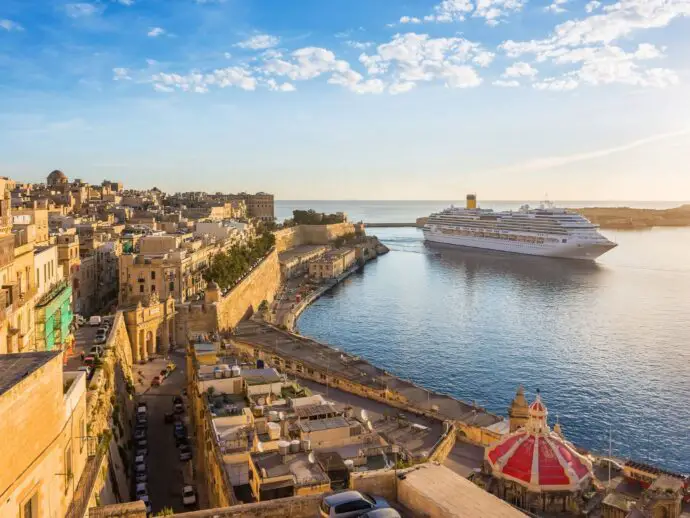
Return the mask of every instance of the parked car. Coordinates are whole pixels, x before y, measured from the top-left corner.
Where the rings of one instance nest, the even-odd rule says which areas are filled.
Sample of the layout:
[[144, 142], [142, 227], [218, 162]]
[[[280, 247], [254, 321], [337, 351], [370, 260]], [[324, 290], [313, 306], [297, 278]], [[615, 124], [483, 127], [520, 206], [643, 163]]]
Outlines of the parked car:
[[147, 484], [145, 483], [137, 483], [136, 486], [136, 495], [137, 499], [141, 499], [143, 500], [142, 496], [146, 496], [148, 499], [148, 491]]
[[183, 486], [182, 495], [183, 505], [187, 506], [196, 504], [196, 496], [194, 488], [190, 485]]
[[145, 414], [138, 414], [136, 419], [137, 423], [137, 425], [140, 425], [145, 428], [147, 426], [148, 420], [147, 415]]
[[137, 440], [136, 447], [142, 449], [147, 448], [148, 444], [147, 440], [146, 438], [142, 438]]
[[359, 516], [373, 510], [390, 507], [385, 499], [356, 491], [344, 491], [323, 498], [320, 508], [320, 515], [323, 517], [352, 517]]
[[190, 446], [189, 439], [186, 437], [175, 438], [176, 446], [176, 447], [181, 448], [179, 447], [186, 446]]
[[145, 446], [144, 448], [137, 447], [135, 455], [137, 456], [141, 456], [146, 457], [148, 454], [148, 450]]
[[180, 446], [179, 451], [179, 457], [180, 461], [187, 461], [191, 459], [192, 457], [192, 452], [190, 447], [188, 444], [184, 444]]
[[96, 359], [94, 356], [90, 355], [85, 357], [83, 362], [85, 366], [87, 366], [93, 368], [95, 363]]
[[143, 456], [138, 457], [142, 459], [142, 461], [135, 464], [135, 472], [137, 473], [141, 473], [146, 472], [146, 465], [143, 461]]
[[159, 375], [158, 375], [154, 377], [151, 383], [151, 386], [160, 386], [162, 382], [162, 377]]
[[173, 409], [175, 414], [180, 414], [184, 413], [184, 407], [182, 403], [176, 403]]
[[94, 339], [94, 343], [98, 345], [103, 344], [107, 341], [107, 336], [104, 334], [97, 334]]
[[135, 479], [137, 483], [143, 482], [147, 482], [147, 474], [144, 470], [143, 472], [137, 472], [135, 476]]
[[79, 314], [75, 314], [74, 317], [74, 322], [75, 322], [77, 326], [82, 326], [86, 323], [86, 319], [81, 315]]
[[135, 431], [134, 436], [135, 440], [140, 440], [146, 438], [146, 431], [145, 429], [137, 428]]
[[178, 403], [181, 404], [183, 403], [183, 400], [181, 396], [177, 395], [175, 396], [173, 396], [173, 405], [178, 404]]
[[97, 345], [93, 345], [89, 351], [89, 355], [99, 358], [103, 355], [103, 348]]
[[89, 325], [93, 327], [95, 327], [100, 326], [102, 322], [102, 318], [99, 316], [95, 315], [89, 318]]
[[174, 415], [171, 411], [170, 413], [165, 413], [164, 416], [164, 422], [167, 424], [173, 423], [174, 421]]
[[375, 509], [361, 516], [368, 518], [402, 518], [398, 511], [392, 508], [383, 508], [381, 509]]

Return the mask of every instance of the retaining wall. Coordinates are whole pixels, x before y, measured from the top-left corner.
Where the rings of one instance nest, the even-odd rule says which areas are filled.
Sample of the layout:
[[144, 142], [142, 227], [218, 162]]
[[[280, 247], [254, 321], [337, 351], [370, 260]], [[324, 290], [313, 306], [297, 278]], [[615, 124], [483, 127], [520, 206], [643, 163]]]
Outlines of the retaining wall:
[[276, 239], [276, 247], [279, 252], [298, 246], [310, 244], [312, 245], [327, 244], [339, 237], [346, 234], [354, 233], [355, 229], [353, 223], [346, 222], [344, 223], [325, 225], [300, 225], [284, 229], [274, 232]]
[[313, 518], [319, 515], [319, 508], [323, 495], [315, 495], [285, 498], [250, 504], [243, 504], [225, 508], [221, 508], [177, 514], [174, 515], [179, 518], [297, 518]]

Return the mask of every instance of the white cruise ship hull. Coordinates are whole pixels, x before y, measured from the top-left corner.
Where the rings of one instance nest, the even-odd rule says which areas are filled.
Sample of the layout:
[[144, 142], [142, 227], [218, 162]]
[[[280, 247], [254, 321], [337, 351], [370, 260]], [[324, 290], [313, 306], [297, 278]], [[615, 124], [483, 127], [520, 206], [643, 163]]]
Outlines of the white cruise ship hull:
[[429, 242], [462, 247], [467, 247], [513, 253], [548, 257], [584, 260], [594, 260], [618, 245], [610, 242], [582, 242], [577, 240], [569, 239], [567, 243], [530, 243], [490, 238], [452, 235], [436, 232], [424, 227], [423, 231], [425, 240]]

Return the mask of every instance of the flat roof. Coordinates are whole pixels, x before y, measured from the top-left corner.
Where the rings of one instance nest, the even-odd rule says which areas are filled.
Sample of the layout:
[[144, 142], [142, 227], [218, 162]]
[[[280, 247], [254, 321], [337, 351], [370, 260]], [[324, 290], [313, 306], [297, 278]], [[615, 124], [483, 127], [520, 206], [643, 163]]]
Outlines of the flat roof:
[[243, 377], [248, 385], [253, 385], [269, 383], [274, 383], [282, 381], [282, 378], [274, 368], [266, 368], [262, 369], [245, 369], [241, 370], [241, 377]]
[[[445, 466], [429, 464], [423, 464], [416, 468], [405, 470], [405, 478], [398, 481], [399, 489], [410, 495], [409, 505], [417, 504], [421, 507], [427, 504], [432, 505], [446, 517], [470, 518], [481, 517], [504, 518], [524, 518], [526, 515], [502, 500], [482, 489], [470, 481], [456, 474]], [[410, 511], [419, 512], [422, 510], [411, 507]]]
[[5, 393], [22, 380], [46, 364], [51, 360], [60, 354], [60, 351], [50, 351], [46, 352], [32, 352], [0, 355], [0, 395]]
[[[272, 478], [289, 475], [293, 476], [295, 485], [312, 485], [316, 483], [328, 483], [331, 481], [318, 463], [313, 463], [309, 462], [308, 454], [303, 452], [288, 455], [284, 457], [278, 452], [252, 453], [252, 458], [259, 471], [265, 468], [268, 478]], [[266, 486], [262, 483], [262, 489]]]
[[293, 408], [295, 415], [300, 418], [307, 418], [315, 416], [319, 416], [323, 415], [334, 414], [341, 412], [337, 407], [329, 403], [319, 404], [297, 406]]
[[359, 422], [352, 420], [351, 421], [341, 416], [316, 420], [306, 420], [298, 422], [297, 424], [301, 431], [307, 433], [316, 431], [320, 431], [345, 427], [348, 427], [354, 424], [359, 424]]
[[318, 250], [325, 250], [328, 248], [324, 245], [301, 245], [282, 252], [278, 253], [279, 262], [286, 262], [299, 257], [310, 254]]

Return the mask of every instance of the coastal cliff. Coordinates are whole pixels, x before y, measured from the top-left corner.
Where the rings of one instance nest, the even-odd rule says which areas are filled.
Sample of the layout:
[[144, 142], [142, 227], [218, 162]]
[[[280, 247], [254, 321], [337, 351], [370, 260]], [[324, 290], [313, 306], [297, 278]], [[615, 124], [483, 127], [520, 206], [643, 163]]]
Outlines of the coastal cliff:
[[655, 209], [644, 209], [625, 207], [597, 207], [574, 209], [581, 214], [592, 222], [604, 229], [639, 229], [663, 226], [677, 227], [690, 226], [690, 205], [686, 204], [672, 209], [659, 210]]

